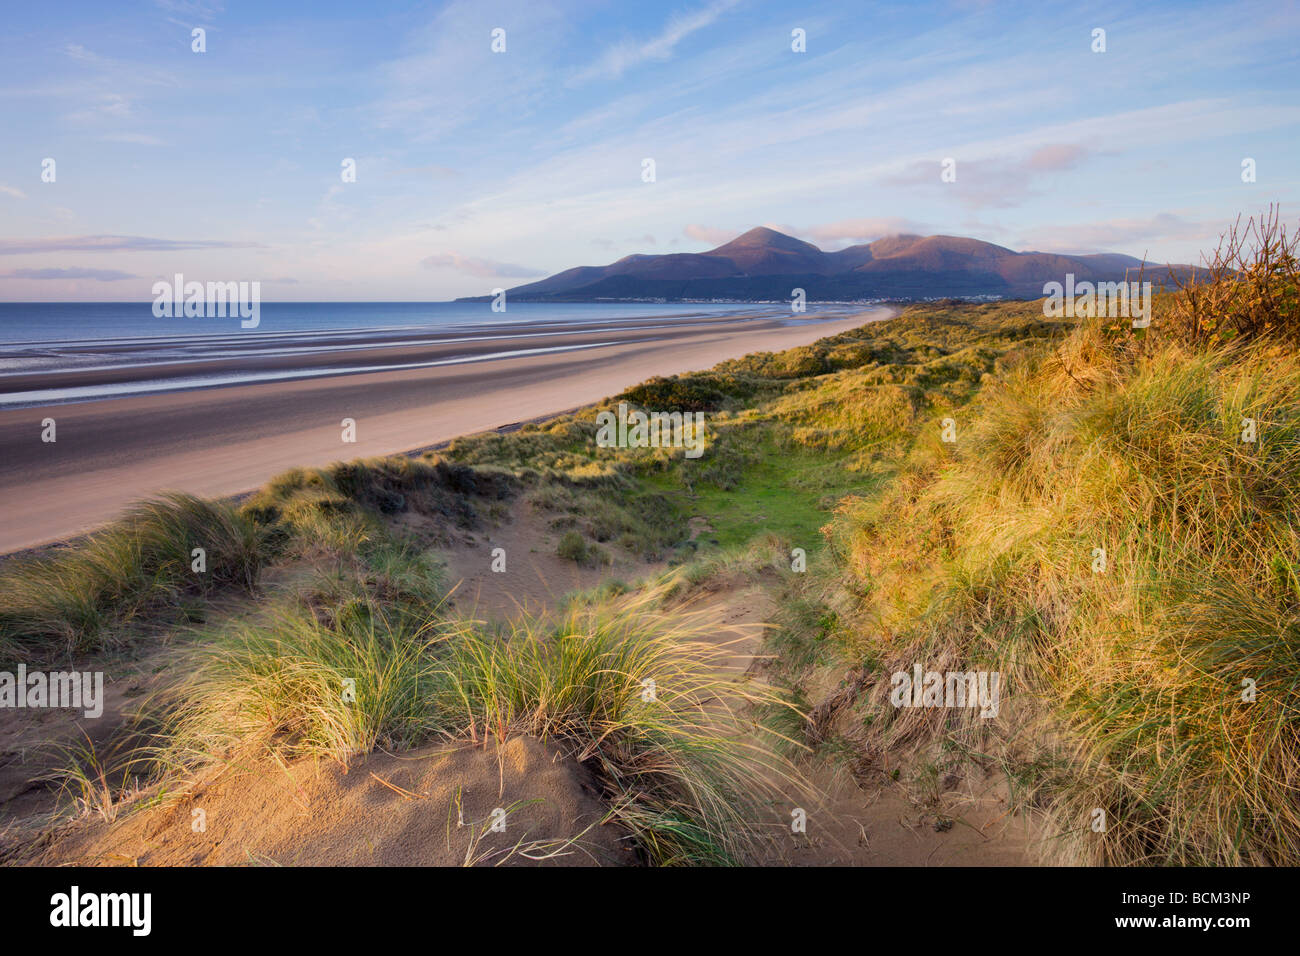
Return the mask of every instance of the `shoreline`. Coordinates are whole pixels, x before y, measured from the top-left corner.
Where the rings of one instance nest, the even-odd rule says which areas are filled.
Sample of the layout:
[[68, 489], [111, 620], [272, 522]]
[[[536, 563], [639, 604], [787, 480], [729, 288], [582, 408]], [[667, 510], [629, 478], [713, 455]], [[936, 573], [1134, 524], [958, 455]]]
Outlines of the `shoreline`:
[[[415, 459], [429, 452], [438, 452], [448, 447], [459, 438], [471, 438], [489, 434], [510, 434], [529, 424], [536, 424], [575, 413], [584, 406], [576, 405], [569, 408], [545, 412], [534, 417], [504, 424], [499, 426], [440, 440], [431, 444], [391, 452], [389, 456], [399, 456]], [[92, 528], [82, 532], [14, 550], [0, 551], [0, 571], [7, 562], [27, 556], [33, 556], [54, 548], [70, 547], [87, 538], [98, 529]], [[249, 488], [216, 497], [221, 500], [238, 504], [256, 493], [257, 488]]]
[[[842, 317], [788, 324], [765, 315], [670, 322], [648, 334], [644, 329], [600, 334], [597, 342], [581, 342], [582, 332], [566, 330], [575, 349], [541, 354], [481, 357], [467, 362], [410, 368], [413, 351], [396, 346], [383, 348], [384, 359], [398, 368], [269, 382], [159, 392], [95, 401], [0, 409], [0, 445], [7, 453], [0, 467], [0, 555], [7, 556], [80, 537], [113, 520], [132, 502], [170, 490], [210, 497], [228, 497], [251, 491], [276, 474], [294, 467], [319, 467], [335, 461], [425, 451], [453, 439], [551, 417], [598, 401], [654, 376], [698, 370], [756, 351], [780, 351], [897, 314], [883, 307]], [[449, 357], [446, 350], [467, 347], [462, 343], [415, 347], [422, 361]], [[49, 416], [57, 422], [57, 442], [41, 442], [41, 421]], [[343, 443], [340, 427], [344, 417], [356, 420], [356, 442]], [[351, 361], [346, 353], [331, 353], [330, 359], [341, 364]]]
[[[716, 316], [698, 313], [657, 317], [603, 317], [595, 321], [540, 321], [418, 328], [347, 329], [149, 338], [132, 341], [99, 340], [8, 343], [0, 346], [0, 409], [29, 408], [269, 381], [438, 366], [526, 354], [587, 348], [597, 340], [658, 339], [679, 328], [755, 331], [795, 324], [788, 316], [763, 309]], [[813, 323], [835, 320], [844, 313], [831, 313]]]

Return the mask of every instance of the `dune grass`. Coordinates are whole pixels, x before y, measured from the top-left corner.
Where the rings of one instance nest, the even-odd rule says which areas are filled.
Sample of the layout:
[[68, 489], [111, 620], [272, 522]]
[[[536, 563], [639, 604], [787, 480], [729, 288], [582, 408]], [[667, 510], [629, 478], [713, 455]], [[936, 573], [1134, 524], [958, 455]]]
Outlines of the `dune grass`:
[[431, 455], [418, 459], [400, 456], [341, 462], [319, 469], [293, 469], [275, 477], [241, 505], [241, 513], [271, 529], [276, 543], [303, 557], [320, 553], [351, 554], [367, 542], [381, 533], [383, 519], [406, 513], [424, 516], [450, 527], [473, 527], [482, 519], [482, 512], [514, 493], [517, 483], [502, 470], [489, 467], [472, 468]]
[[657, 865], [734, 863], [744, 860], [759, 840], [758, 799], [782, 771], [780, 758], [746, 740], [736, 713], [765, 693], [746, 689], [716, 669], [718, 650], [701, 640], [718, 622], [690, 615], [663, 615], [653, 592], [604, 600], [557, 617], [524, 616], [502, 634], [475, 622], [440, 614], [417, 626], [396, 624], [377, 602], [352, 601], [330, 614], [288, 608], [269, 621], [242, 625], [216, 637], [200, 657], [193, 677], [166, 695], [159, 763], [174, 777], [217, 764], [252, 760], [272, 752], [286, 759], [312, 757], [347, 762], [376, 748], [401, 751], [439, 738], [470, 743], [525, 734], [557, 742], [590, 766], [607, 789], [612, 818], [629, 828], [648, 861]]
[[468, 467], [432, 457], [422, 460], [394, 457], [335, 464], [325, 469], [295, 469], [277, 477], [239, 505], [175, 493], [139, 503], [106, 528], [79, 541], [31, 556], [12, 559], [0, 570], [0, 659], [39, 660], [85, 653], [126, 641], [132, 625], [175, 624], [176, 612], [224, 591], [251, 592], [266, 564], [287, 557], [350, 559], [373, 548], [387, 548], [384, 518], [408, 511], [436, 519], [435, 526], [470, 527], [482, 518], [480, 512], [513, 493], [514, 480], [497, 469]]
[[0, 655], [10, 661], [81, 653], [115, 642], [118, 630], [138, 616], [177, 607], [189, 597], [203, 596], [224, 588], [252, 589], [264, 562], [263, 537], [257, 526], [229, 505], [180, 494], [172, 494], [134, 506], [120, 521], [70, 547], [25, 559], [14, 559], [0, 574]]
[[352, 600], [341, 605], [329, 616], [292, 609], [281, 610], [268, 622], [242, 624], [221, 635], [200, 655], [194, 676], [170, 693], [163, 762], [175, 768], [188, 768], [214, 761], [275, 752], [287, 758], [320, 757], [344, 761], [377, 748], [400, 749], [415, 745], [433, 732], [434, 720], [427, 702], [437, 661], [429, 646], [438, 639], [436, 627], [414, 629], [394, 624], [374, 601]]
[[[921, 422], [913, 445], [883, 495], [846, 500], [830, 530], [858, 633], [870, 653], [856, 652], [868, 674], [863, 695], [879, 714], [858, 745], [911, 753], [961, 752], [1000, 762], [1048, 813], [1052, 837], [1044, 851], [1056, 863], [1222, 865], [1293, 863], [1300, 852], [1300, 602], [1296, 570], [1300, 541], [1300, 359], [1286, 338], [1267, 334], [1286, 323], [1259, 322], [1260, 336], [1189, 340], [1178, 325], [1179, 299], [1166, 299], [1164, 314], [1146, 337], [1090, 320], [1057, 347], [1027, 356], [954, 414], [959, 438], [941, 443], [937, 416]], [[941, 710], [897, 710], [888, 705], [889, 674], [919, 662], [928, 670], [998, 670], [1011, 698], [997, 722]], [[1093, 829], [1097, 809], [1105, 812], [1105, 830]]]
[[[116, 790], [95, 752], [71, 754], [60, 777], [80, 803], [110, 821], [142, 791], [172, 792], [206, 767], [261, 758], [349, 760], [379, 748], [398, 751], [443, 738], [465, 742], [525, 733], [556, 741], [588, 763], [606, 788], [612, 817], [630, 830], [646, 861], [662, 865], [742, 862], [760, 840], [758, 799], [783, 772], [780, 760], [746, 739], [737, 715], [757, 694], [714, 670], [718, 650], [700, 641], [718, 622], [660, 613], [657, 596], [614, 592], [558, 618], [522, 617], [507, 634], [447, 613], [442, 569], [430, 549], [439, 532], [416, 534], [393, 527], [392, 517], [407, 511], [441, 519], [443, 526], [472, 526], [492, 503], [513, 492], [519, 480], [501, 471], [438, 460], [384, 459], [285, 473], [238, 507], [175, 495], [139, 506], [107, 530], [63, 551], [4, 570], [4, 635], [48, 654], [55, 640], [80, 653], [105, 645], [113, 630], [191, 593], [204, 596], [225, 588], [252, 589], [265, 563], [307, 562], [290, 589], [259, 598], [260, 608], [201, 630], [182, 652], [191, 675], [157, 694], [140, 711], [156, 744], [127, 754], [128, 774]], [[189, 580], [192, 546], [207, 549], [207, 577]], [[627, 517], [614, 509], [593, 516], [611, 535]], [[548, 485], [554, 493], [582, 495], [589, 485], [576, 482]]]
[[776, 755], [748, 739], [741, 711], [773, 696], [766, 690], [742, 685], [719, 667], [724, 653], [703, 638], [716, 632], [720, 623], [709, 615], [661, 612], [659, 590], [652, 589], [575, 608], [558, 620], [528, 615], [515, 621], [500, 641], [469, 627], [452, 640], [435, 704], [446, 721], [445, 732], [459, 735], [524, 733], [573, 745], [606, 786], [613, 817], [630, 829], [648, 859], [658, 865], [737, 863], [748, 859], [759, 839], [760, 799], [775, 792], [773, 782], [790, 772]]

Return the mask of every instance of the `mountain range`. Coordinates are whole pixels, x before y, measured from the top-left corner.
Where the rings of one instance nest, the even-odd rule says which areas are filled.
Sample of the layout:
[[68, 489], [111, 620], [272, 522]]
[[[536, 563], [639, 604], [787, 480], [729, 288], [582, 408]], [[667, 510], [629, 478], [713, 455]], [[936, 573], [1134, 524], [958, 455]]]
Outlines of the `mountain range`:
[[[1109, 253], [1077, 255], [1016, 251], [977, 239], [940, 235], [899, 235], [827, 252], [810, 243], [766, 227], [757, 227], [718, 247], [703, 253], [633, 254], [603, 266], [581, 266], [507, 290], [508, 301], [584, 301], [642, 299], [726, 299], [756, 301], [789, 300], [795, 287], [804, 289], [808, 301], [982, 297], [1039, 298], [1046, 282], [1063, 282], [1068, 272], [1078, 281], [1105, 282], [1135, 279], [1142, 261], [1131, 256]], [[1146, 264], [1146, 279], [1157, 279], [1168, 267]], [[486, 300], [491, 297], [479, 296], [460, 301]]]

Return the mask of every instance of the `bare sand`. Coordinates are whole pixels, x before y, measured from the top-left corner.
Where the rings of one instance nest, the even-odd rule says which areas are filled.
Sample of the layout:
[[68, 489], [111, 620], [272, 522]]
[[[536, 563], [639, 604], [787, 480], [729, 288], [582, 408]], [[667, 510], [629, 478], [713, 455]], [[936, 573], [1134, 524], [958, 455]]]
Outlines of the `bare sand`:
[[[275, 474], [296, 466], [322, 466], [334, 461], [402, 452], [590, 404], [653, 376], [706, 369], [727, 358], [794, 347], [892, 315], [882, 308], [831, 320], [790, 326], [766, 318], [672, 324], [662, 330], [587, 333], [593, 346], [574, 351], [481, 360], [462, 364], [203, 389], [0, 411], [0, 555], [65, 539], [99, 528], [134, 501], [171, 489], [207, 496], [226, 496], [255, 489]], [[57, 442], [41, 442], [41, 421], [50, 416], [57, 422]], [[344, 443], [341, 422], [347, 417], [356, 421], [356, 442]], [[393, 346], [385, 357], [400, 360], [402, 346]], [[357, 360], [374, 365], [373, 349]], [[413, 361], [427, 361], [427, 347]]]
[[[345, 769], [333, 763], [298, 760], [286, 765], [270, 761], [213, 772], [172, 800], [120, 817], [113, 825], [91, 815], [50, 832], [46, 845], [21, 848], [15, 860], [39, 865], [120, 866], [462, 866], [466, 865], [583, 866], [633, 865], [639, 862], [628, 833], [612, 821], [592, 773], [553, 743], [517, 735], [500, 744], [494, 739], [430, 745], [397, 755], [376, 751]], [[195, 827], [196, 811], [201, 811], [202, 829]]]

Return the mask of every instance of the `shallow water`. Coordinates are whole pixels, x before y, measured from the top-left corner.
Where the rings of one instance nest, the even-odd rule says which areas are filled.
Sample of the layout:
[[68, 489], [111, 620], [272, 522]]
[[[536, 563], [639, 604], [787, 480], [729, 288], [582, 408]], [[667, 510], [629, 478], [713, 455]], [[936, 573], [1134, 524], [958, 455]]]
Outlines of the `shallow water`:
[[[428, 368], [518, 356], [582, 350], [609, 343], [601, 340], [603, 333], [654, 335], [683, 322], [752, 318], [799, 324], [831, 318], [861, 308], [826, 304], [797, 315], [781, 304], [517, 303], [504, 312], [493, 312], [488, 303], [262, 303], [258, 327], [242, 329], [238, 315], [221, 318], [157, 318], [150, 303], [0, 303], [0, 407], [25, 407], [209, 387], [401, 369]], [[366, 361], [366, 353], [398, 348], [427, 351], [408, 360]]]

